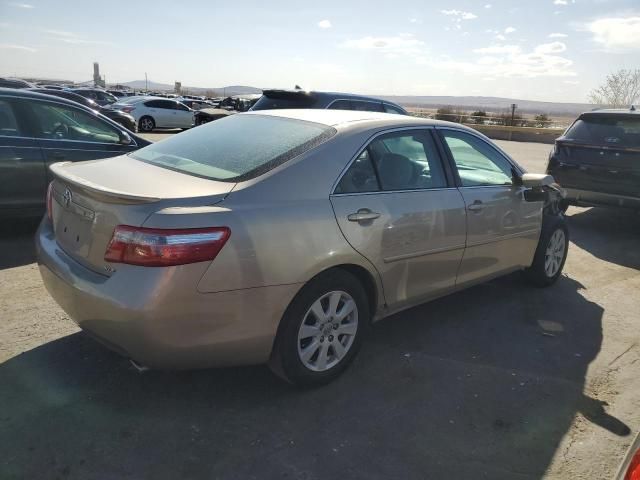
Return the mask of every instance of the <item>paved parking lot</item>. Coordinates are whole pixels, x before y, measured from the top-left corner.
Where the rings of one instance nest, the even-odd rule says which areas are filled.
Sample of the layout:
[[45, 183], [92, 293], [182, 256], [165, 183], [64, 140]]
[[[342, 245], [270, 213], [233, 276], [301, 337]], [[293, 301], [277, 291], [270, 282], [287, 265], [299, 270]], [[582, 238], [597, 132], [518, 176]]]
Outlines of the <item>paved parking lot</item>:
[[[142, 478], [299, 479], [350, 478], [472, 479], [610, 478], [640, 424], [640, 328], [640, 215], [574, 207], [568, 211], [572, 241], [563, 278], [551, 289], [534, 289], [515, 274], [404, 312], [377, 324], [353, 366], [338, 381], [323, 388], [299, 391], [279, 382], [264, 366], [179, 373], [149, 372], [139, 375], [126, 361], [97, 344], [76, 329], [44, 291], [34, 262], [31, 224], [3, 226], [0, 243], [0, 478], [138, 479]], [[498, 142], [530, 171], [542, 171], [550, 145]]]

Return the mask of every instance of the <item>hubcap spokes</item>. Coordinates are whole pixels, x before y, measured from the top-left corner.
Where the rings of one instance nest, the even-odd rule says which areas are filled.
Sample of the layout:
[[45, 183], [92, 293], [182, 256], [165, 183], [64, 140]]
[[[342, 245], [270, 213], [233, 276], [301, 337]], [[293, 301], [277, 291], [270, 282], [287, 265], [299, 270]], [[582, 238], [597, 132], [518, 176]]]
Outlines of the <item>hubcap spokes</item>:
[[549, 241], [545, 254], [545, 272], [548, 277], [552, 277], [556, 275], [559, 270], [563, 260], [565, 251], [565, 234], [563, 230], [559, 229], [554, 232]]
[[343, 359], [353, 344], [358, 326], [358, 312], [356, 303], [350, 295], [342, 291], [332, 291], [322, 296], [313, 303], [307, 312], [298, 332], [298, 350], [299, 358], [306, 367], [313, 371], [325, 371], [333, 367]]

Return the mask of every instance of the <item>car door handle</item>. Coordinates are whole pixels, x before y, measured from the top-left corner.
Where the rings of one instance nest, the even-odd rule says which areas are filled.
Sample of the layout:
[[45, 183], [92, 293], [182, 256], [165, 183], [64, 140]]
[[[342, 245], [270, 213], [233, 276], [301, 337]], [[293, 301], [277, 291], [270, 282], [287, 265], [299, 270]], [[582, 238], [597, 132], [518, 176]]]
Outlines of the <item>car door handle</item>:
[[467, 208], [469, 211], [476, 212], [480, 212], [484, 207], [484, 206], [481, 201], [475, 201], [475, 202], [468, 206]]
[[64, 160], [66, 157], [63, 152], [55, 151], [53, 153], [52, 151], [51, 157], [52, 159], [57, 161]]
[[354, 213], [350, 214], [346, 217], [349, 221], [356, 222], [369, 221], [374, 220], [380, 217], [380, 213], [374, 212], [368, 209], [361, 209]]

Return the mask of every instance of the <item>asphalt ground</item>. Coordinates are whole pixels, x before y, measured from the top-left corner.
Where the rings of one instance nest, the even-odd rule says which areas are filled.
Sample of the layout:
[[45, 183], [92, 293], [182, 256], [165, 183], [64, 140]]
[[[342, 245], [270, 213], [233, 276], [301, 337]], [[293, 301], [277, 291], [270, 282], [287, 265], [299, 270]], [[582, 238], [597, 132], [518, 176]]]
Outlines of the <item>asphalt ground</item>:
[[[517, 273], [401, 313], [376, 324], [353, 366], [334, 383], [318, 389], [300, 391], [281, 382], [262, 366], [175, 373], [152, 371], [140, 374], [128, 362], [81, 333], [44, 290], [33, 255], [34, 222], [3, 224], [0, 234], [0, 479], [165, 479], [188, 478], [227, 479], [450, 479], [610, 479], [640, 424], [640, 328], [640, 216], [623, 211], [569, 208], [571, 243], [564, 274], [552, 289], [531, 288]], [[550, 145], [497, 142], [529, 171], [543, 171]]]

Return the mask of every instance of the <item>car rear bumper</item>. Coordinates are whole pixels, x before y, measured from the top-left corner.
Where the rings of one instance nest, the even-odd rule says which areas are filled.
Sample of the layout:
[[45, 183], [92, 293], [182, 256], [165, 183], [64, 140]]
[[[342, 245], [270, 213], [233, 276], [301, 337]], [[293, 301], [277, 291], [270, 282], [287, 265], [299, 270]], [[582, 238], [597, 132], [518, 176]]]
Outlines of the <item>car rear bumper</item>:
[[605, 206], [631, 208], [640, 210], [640, 197], [634, 197], [622, 195], [605, 193], [571, 188], [563, 188], [566, 192], [566, 201], [570, 204], [580, 206]]
[[84, 330], [110, 348], [142, 365], [163, 369], [185, 369], [263, 363], [269, 359], [278, 325], [286, 308], [300, 287], [299, 284], [236, 290], [216, 293], [198, 293], [195, 283], [182, 281], [180, 267], [162, 268], [136, 267], [143, 277], [125, 278], [127, 270], [117, 271], [111, 276], [101, 275], [79, 264], [58, 247], [50, 225], [45, 217], [36, 235], [36, 248], [39, 267], [44, 284], [50, 294], [69, 316]]

